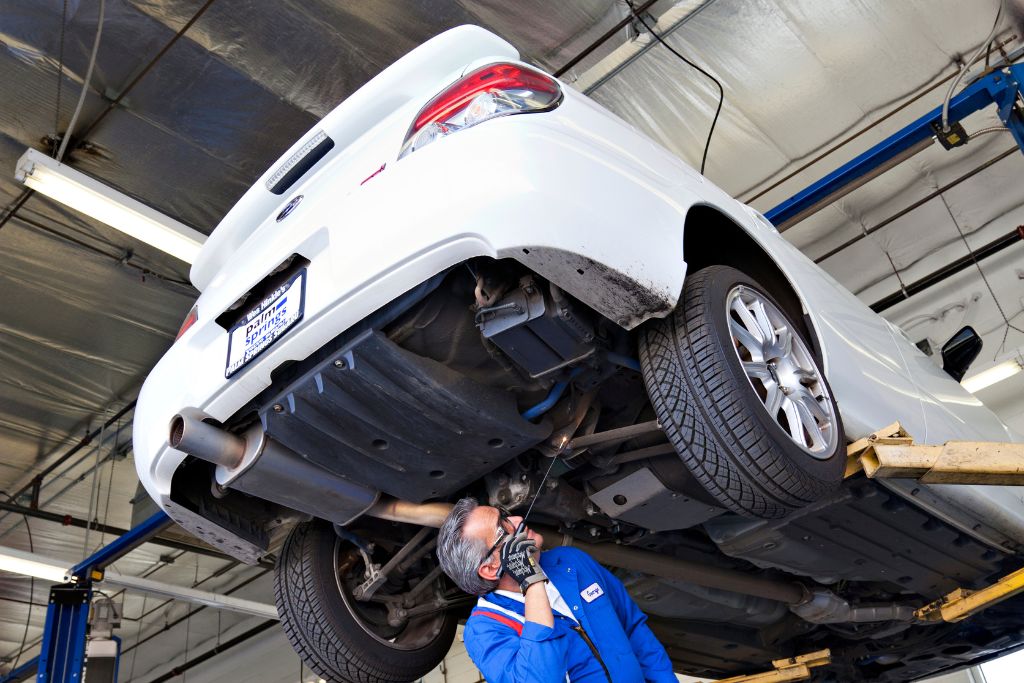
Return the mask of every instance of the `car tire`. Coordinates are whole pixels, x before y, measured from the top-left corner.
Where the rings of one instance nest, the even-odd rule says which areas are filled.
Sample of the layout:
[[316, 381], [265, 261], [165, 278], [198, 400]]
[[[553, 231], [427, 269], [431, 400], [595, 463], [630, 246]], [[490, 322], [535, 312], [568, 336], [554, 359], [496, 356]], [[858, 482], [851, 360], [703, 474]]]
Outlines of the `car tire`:
[[[419, 679], [435, 668], [449, 651], [456, 633], [457, 617], [450, 611], [436, 610], [416, 620], [409, 621], [402, 631], [379, 632], [380, 626], [355, 613], [355, 602], [339, 577], [339, 552], [357, 552], [354, 546], [340, 539], [330, 524], [314, 521], [295, 526], [283, 545], [275, 572], [275, 600], [285, 634], [298, 655], [318, 675], [329, 682], [386, 683]], [[361, 603], [373, 608], [376, 603]]]
[[845, 466], [845, 442], [839, 412], [820, 365], [802, 331], [759, 283], [734, 268], [710, 265], [687, 278], [680, 304], [668, 318], [651, 322], [641, 332], [638, 346], [644, 380], [661, 426], [690, 472], [714, 498], [729, 510], [749, 517], [778, 518], [831, 494], [841, 482]]

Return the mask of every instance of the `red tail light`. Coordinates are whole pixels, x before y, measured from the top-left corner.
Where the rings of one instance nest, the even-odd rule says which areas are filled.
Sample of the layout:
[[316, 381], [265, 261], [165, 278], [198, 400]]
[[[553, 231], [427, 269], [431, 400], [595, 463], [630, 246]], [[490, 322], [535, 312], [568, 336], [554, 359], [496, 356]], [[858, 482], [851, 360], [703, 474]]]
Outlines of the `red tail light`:
[[561, 103], [562, 93], [557, 81], [546, 74], [522, 65], [499, 63], [476, 69], [438, 94], [420, 110], [406, 137], [403, 156], [439, 138], [489, 119], [512, 114], [547, 111]]
[[189, 328], [197, 322], [198, 318], [198, 307], [196, 304], [190, 311], [184, 320], [174, 340], [176, 341], [181, 338]]

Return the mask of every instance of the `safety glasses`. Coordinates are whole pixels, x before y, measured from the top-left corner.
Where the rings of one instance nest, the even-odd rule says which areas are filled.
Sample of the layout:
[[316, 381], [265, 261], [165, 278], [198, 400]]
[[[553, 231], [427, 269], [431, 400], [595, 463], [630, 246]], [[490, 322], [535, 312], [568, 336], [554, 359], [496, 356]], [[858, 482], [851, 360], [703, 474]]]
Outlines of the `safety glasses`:
[[[521, 533], [525, 528], [525, 519], [520, 523], [517, 528], [510, 532], [507, 528], [510, 526], [509, 511], [502, 507], [497, 507], [498, 514], [497, 537], [493, 545], [488, 550], [480, 563], [487, 562], [493, 553], [511, 536]], [[504, 568], [499, 566], [496, 577], [500, 579], [504, 572]]]
[[498, 514], [497, 537], [494, 543], [485, 554], [482, 560], [482, 563], [487, 561], [495, 550], [506, 540], [510, 533], [507, 529], [509, 522], [509, 513], [507, 509], [501, 507], [497, 507]]

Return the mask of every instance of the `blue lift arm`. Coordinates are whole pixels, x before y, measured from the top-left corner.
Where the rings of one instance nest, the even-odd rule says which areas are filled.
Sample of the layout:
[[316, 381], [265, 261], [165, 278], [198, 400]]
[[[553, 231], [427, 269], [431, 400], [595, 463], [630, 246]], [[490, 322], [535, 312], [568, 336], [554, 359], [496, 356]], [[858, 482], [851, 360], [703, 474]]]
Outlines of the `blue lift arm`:
[[82, 584], [102, 580], [104, 568], [152, 538], [170, 525], [173, 521], [164, 511], [159, 511], [144, 521], [76, 565], [70, 571], [72, 580]]
[[0, 683], [19, 683], [33, 677], [38, 667], [39, 661], [38, 656], [27, 661], [0, 678]]
[[[935, 135], [933, 125], [941, 122], [942, 106], [933, 110], [792, 197], [765, 213], [766, 218], [782, 231], [858, 187], [881, 171], [889, 168], [931, 144]], [[952, 99], [949, 108], [949, 123], [957, 122], [974, 113], [995, 103], [1000, 118], [1009, 130], [1020, 148], [1024, 151], [1024, 118], [1017, 103], [1020, 92], [1020, 83], [1024, 81], [1024, 64], [1014, 64], [1004, 69], [995, 71], [975, 81]]]

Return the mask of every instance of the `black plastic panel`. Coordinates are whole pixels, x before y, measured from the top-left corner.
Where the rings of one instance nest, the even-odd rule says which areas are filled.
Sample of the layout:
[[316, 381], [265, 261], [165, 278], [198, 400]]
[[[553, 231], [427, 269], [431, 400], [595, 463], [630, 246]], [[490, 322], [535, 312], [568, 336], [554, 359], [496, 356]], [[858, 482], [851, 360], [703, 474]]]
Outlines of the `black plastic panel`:
[[713, 540], [726, 555], [744, 559], [763, 567], [777, 567], [831, 584], [837, 580], [890, 582], [896, 587], [935, 599], [958, 586], [970, 586], [1000, 571], [1005, 555], [970, 538], [871, 481], [860, 478], [847, 481], [834, 499], [815, 504], [781, 520], [747, 520], [733, 516], [711, 520], [704, 525]]
[[327, 470], [397, 497], [417, 502], [454, 492], [544, 439], [551, 429], [545, 424], [537, 425], [520, 418], [513, 395], [475, 382], [439, 363], [405, 351], [379, 332], [367, 331], [291, 383], [289, 387], [261, 411], [262, 422], [269, 435]]

